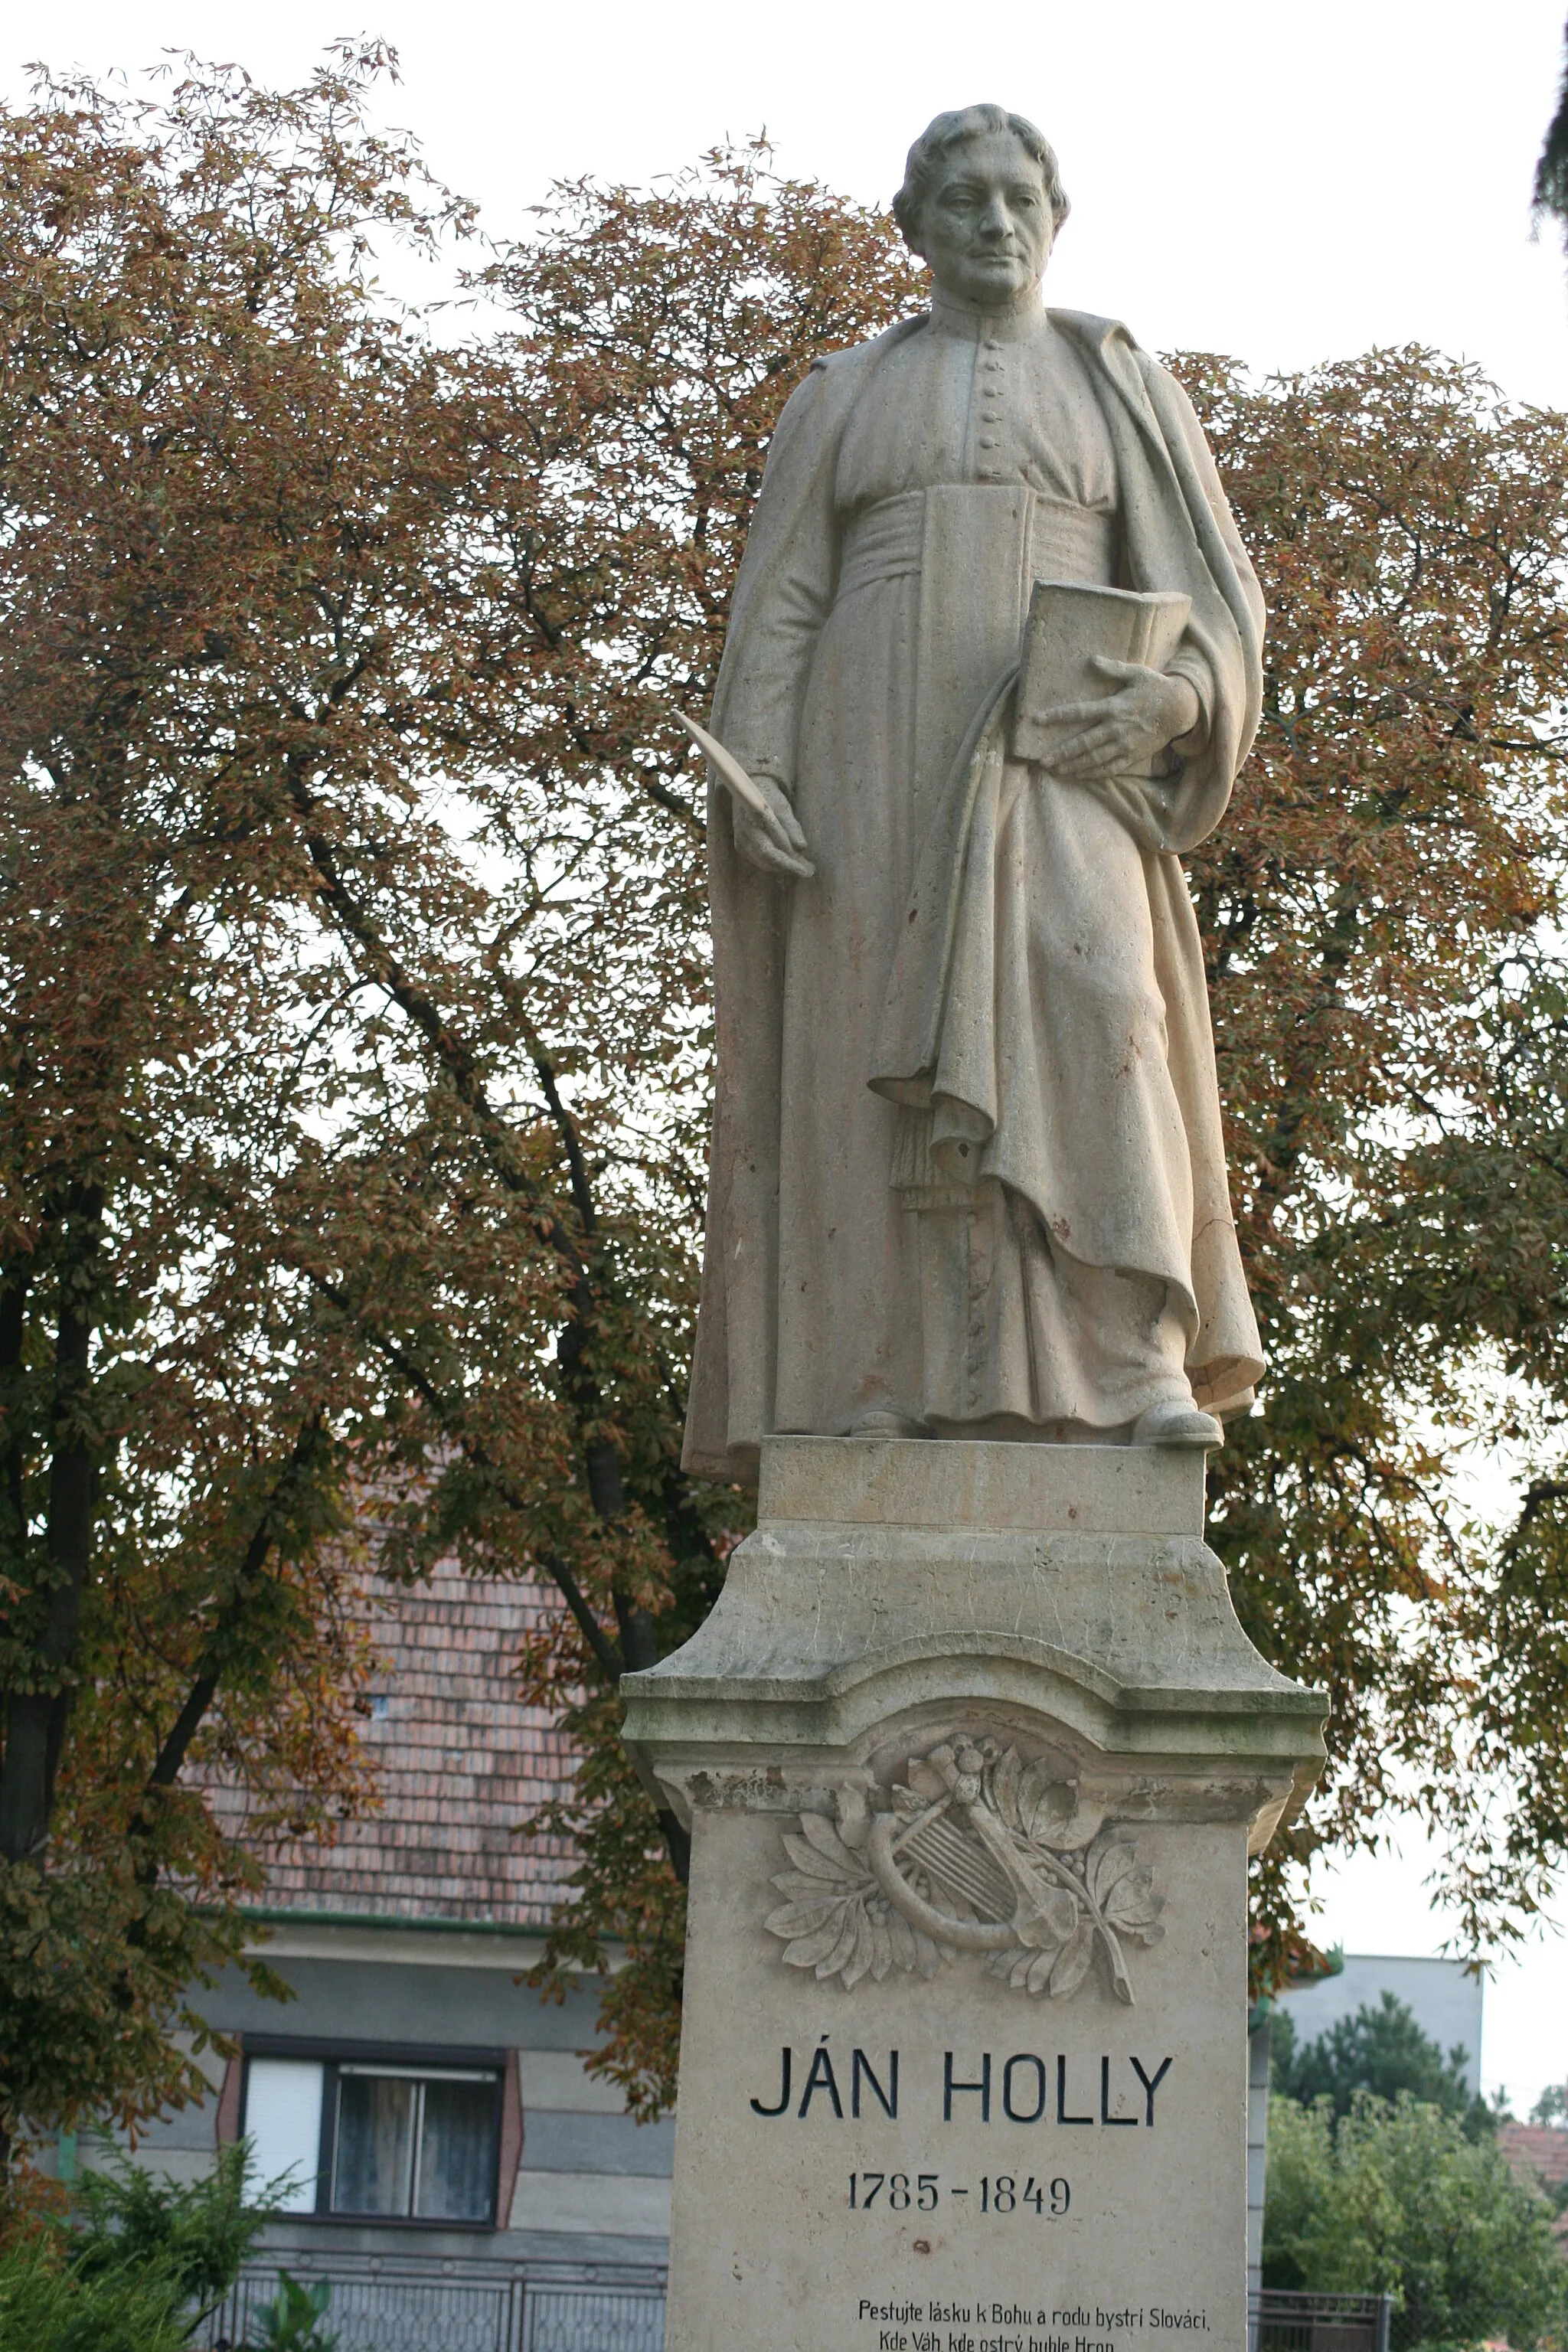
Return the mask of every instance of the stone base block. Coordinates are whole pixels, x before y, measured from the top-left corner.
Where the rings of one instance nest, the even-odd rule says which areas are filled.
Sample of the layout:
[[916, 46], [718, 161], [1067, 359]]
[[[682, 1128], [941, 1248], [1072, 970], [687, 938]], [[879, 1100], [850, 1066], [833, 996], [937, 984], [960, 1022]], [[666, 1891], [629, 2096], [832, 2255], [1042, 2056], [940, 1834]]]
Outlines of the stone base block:
[[1316, 1774], [1324, 1706], [1257, 1657], [1232, 1613], [1220, 1562], [1202, 1541], [1202, 1459], [1130, 1449], [781, 1439], [764, 1448], [759, 1529], [736, 1553], [719, 1609], [683, 1652], [626, 1682], [627, 1737], [641, 1769], [692, 1824], [693, 1856], [667, 2346], [680, 2352], [1142, 2352], [1173, 2337], [1246, 2352], [1246, 1861]]

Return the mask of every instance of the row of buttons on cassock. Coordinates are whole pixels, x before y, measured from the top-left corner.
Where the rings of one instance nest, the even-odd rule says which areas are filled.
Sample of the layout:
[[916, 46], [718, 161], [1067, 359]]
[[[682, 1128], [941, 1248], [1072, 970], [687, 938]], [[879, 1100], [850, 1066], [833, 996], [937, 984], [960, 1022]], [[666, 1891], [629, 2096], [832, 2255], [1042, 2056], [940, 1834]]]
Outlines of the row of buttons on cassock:
[[[979, 415], [982, 426], [994, 425], [1002, 422], [1000, 409], [994, 404], [1000, 401], [1003, 388], [999, 381], [984, 385], [982, 395], [984, 404]], [[980, 361], [981, 371], [998, 379], [1004, 372], [1005, 363], [998, 354], [1002, 347], [998, 341], [989, 338], [982, 346], [986, 356]], [[977, 446], [982, 450], [995, 449], [998, 446], [997, 436], [982, 431]], [[997, 467], [982, 463], [975, 470], [982, 478], [996, 473]]]

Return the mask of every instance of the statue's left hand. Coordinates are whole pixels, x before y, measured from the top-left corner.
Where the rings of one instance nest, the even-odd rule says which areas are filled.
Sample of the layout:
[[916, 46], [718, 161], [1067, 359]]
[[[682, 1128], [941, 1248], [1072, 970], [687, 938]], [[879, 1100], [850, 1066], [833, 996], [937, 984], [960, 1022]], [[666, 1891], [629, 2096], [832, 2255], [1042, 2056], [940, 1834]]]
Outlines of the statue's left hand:
[[1050, 759], [1050, 772], [1070, 781], [1089, 782], [1101, 779], [1146, 772], [1152, 757], [1196, 726], [1201, 710], [1196, 692], [1188, 678], [1097, 656], [1091, 666], [1110, 678], [1121, 681], [1118, 690], [1103, 698], [1055, 706], [1040, 715], [1045, 724], [1079, 727]]

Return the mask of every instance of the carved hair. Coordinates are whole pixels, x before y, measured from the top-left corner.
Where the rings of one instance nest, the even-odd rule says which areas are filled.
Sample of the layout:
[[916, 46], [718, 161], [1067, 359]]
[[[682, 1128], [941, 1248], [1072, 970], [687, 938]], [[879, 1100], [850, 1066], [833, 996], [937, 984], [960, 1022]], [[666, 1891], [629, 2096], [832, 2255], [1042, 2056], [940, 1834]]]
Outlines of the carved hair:
[[942, 162], [957, 144], [985, 134], [1011, 133], [1040, 167], [1055, 229], [1058, 229], [1070, 210], [1054, 151], [1039, 131], [1026, 119], [994, 104], [979, 104], [937, 115], [909, 150], [903, 183], [893, 200], [893, 216], [907, 244], [914, 247], [922, 211]]

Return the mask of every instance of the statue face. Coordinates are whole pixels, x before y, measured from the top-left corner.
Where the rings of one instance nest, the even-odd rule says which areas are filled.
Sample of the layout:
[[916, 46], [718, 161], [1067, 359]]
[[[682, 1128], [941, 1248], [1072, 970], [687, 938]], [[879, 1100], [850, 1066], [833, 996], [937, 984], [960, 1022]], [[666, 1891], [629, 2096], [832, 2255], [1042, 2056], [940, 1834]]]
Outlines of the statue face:
[[965, 139], [946, 154], [921, 212], [920, 247], [941, 292], [983, 306], [1004, 306], [1016, 301], [1039, 281], [1052, 244], [1053, 222], [1041, 168], [1010, 131]]

